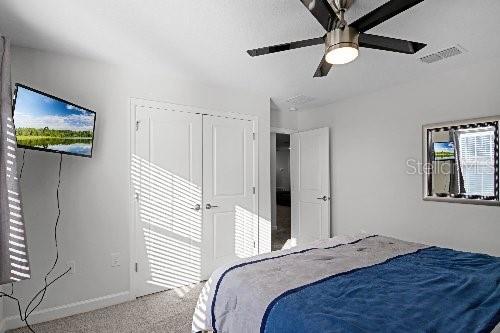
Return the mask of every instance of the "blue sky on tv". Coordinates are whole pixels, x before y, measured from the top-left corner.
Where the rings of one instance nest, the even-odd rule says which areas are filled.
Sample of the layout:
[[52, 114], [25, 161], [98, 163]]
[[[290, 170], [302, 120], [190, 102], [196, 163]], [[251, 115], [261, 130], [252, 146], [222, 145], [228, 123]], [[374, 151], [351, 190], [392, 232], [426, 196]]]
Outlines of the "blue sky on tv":
[[89, 131], [93, 130], [95, 114], [78, 108], [74, 106], [43, 95], [37, 93], [22, 87], [18, 87], [14, 116], [16, 128], [46, 128], [60, 130]]
[[437, 152], [454, 152], [454, 146], [453, 142], [437, 142], [435, 143], [434, 144], [434, 151]]

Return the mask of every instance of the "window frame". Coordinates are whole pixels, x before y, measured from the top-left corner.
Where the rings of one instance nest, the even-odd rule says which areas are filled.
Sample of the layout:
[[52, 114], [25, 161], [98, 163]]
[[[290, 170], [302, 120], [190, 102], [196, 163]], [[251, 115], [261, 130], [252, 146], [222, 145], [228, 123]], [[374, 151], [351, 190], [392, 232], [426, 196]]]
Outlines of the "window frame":
[[[447, 122], [431, 124], [422, 126], [422, 146], [423, 166], [422, 170], [423, 180], [423, 201], [429, 201], [448, 202], [455, 203], [481, 205], [500, 206], [500, 197], [499, 193], [500, 183], [499, 157], [500, 153], [499, 142], [499, 136], [500, 116], [496, 116]], [[495, 160], [495, 169], [494, 200], [489, 200], [478, 198], [470, 198], [450, 195], [443, 197], [430, 194], [432, 186], [432, 152], [429, 146], [429, 141], [433, 131], [448, 130], [472, 130], [475, 128], [489, 125], [493, 126], [495, 130], [494, 148]]]

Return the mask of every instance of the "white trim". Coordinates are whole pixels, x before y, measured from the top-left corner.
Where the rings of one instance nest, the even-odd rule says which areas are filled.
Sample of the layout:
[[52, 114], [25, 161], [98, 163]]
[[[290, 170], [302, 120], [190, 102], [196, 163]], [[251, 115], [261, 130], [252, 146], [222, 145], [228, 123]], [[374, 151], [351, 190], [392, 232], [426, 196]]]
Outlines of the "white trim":
[[[91, 311], [102, 308], [129, 301], [130, 297], [130, 293], [127, 291], [119, 293], [108, 295], [101, 297], [81, 301], [60, 306], [41, 310], [32, 313], [32, 314], [29, 318], [30, 325], [40, 323], [57, 319], [73, 315]], [[14, 315], [5, 318], [3, 322], [3, 329], [8, 330], [25, 326], [24, 322], [20, 320], [18, 315]]]
[[[169, 111], [183, 112], [214, 116], [252, 121], [255, 135], [254, 146], [254, 165], [256, 194], [254, 199], [255, 201], [255, 208], [259, 221], [258, 223], [259, 227], [261, 218], [259, 209], [260, 205], [259, 186], [259, 118], [258, 116], [232, 112], [226, 112], [215, 110], [211, 110], [199, 107], [151, 100], [140, 98], [130, 98], [130, 130], [129, 161], [129, 166], [131, 166], [134, 153], [135, 153], [136, 127], [136, 107], [144, 107]], [[129, 216], [129, 234], [130, 248], [129, 267], [130, 289], [129, 300], [135, 299], [139, 294], [136, 287], [136, 282], [135, 265], [137, 252], [136, 251], [135, 229], [136, 217], [136, 201], [134, 195], [134, 190], [131, 173], [129, 173], [129, 198], [130, 202], [129, 209], [131, 209]], [[261, 243], [257, 239], [257, 251]]]
[[257, 252], [256, 254], [260, 254], [260, 250], [261, 246], [260, 241], [260, 226], [261, 220], [259, 208], [260, 204], [259, 188], [260, 190], [259, 181], [259, 164], [260, 159], [259, 152], [260, 151], [259, 144], [259, 124], [258, 117], [254, 117], [252, 120], [253, 124], [253, 130], [255, 134], [253, 145], [253, 157], [254, 166], [253, 164], [254, 178], [254, 183], [255, 191], [254, 200], [255, 214], [253, 214], [257, 216], [257, 233], [255, 236], [254, 240], [257, 244], [255, 249], [253, 250]]
[[194, 113], [208, 115], [218, 116], [222, 117], [239, 119], [244, 120], [249, 120], [253, 121], [258, 122], [258, 117], [253, 115], [231, 112], [227, 112], [216, 110], [212, 110], [199, 107], [172, 103], [166, 102], [154, 101], [145, 99], [137, 98], [130, 98], [131, 106], [136, 107], [144, 107], [182, 112]]
[[274, 127], [270, 127], [270, 132], [273, 133], [287, 134], [291, 134], [299, 132], [299, 131], [294, 129], [280, 128]]

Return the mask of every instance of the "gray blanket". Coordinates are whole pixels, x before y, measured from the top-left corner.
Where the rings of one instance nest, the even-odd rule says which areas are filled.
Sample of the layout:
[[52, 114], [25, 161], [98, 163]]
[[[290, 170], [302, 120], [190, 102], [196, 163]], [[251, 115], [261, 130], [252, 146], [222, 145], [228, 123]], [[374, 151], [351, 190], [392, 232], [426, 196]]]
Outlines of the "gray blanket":
[[396, 256], [412, 253], [427, 246], [420, 244], [406, 242], [391, 238], [379, 236], [359, 236], [347, 237], [343, 236], [320, 241], [305, 246], [244, 259], [218, 269], [207, 282], [198, 300], [193, 319], [193, 332], [210, 331], [229, 333], [259, 332], [261, 322], [267, 307], [273, 300], [288, 290], [308, 284], [333, 275], [359, 268], [378, 264]]

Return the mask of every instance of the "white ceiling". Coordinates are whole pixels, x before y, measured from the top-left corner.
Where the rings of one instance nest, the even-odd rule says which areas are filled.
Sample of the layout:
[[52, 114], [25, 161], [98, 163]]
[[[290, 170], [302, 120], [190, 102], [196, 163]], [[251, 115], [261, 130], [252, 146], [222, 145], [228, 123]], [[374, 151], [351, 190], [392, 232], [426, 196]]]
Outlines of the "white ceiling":
[[[287, 110], [289, 106], [284, 100], [296, 95], [315, 97], [314, 101], [301, 108], [306, 108], [327, 104], [337, 100], [377, 90], [395, 84], [429, 76], [433, 73], [482, 61], [487, 58], [500, 56], [500, 43], [496, 42], [500, 31], [500, 0], [428, 0], [371, 30], [370, 33], [428, 43], [428, 47], [416, 55], [404, 55], [362, 48], [359, 58], [351, 64], [335, 68], [327, 78], [314, 79], [313, 74], [323, 54], [323, 45], [254, 58], [248, 56], [244, 50], [285, 42], [321, 36], [325, 32], [299, 0], [202, 0], [195, 1], [141, 0], [1, 0], [0, 5], [0, 30], [12, 38], [15, 45], [77, 55], [101, 61], [162, 72], [171, 77], [178, 77], [224, 87], [230, 86], [270, 96], [278, 108]], [[469, 51], [464, 55], [431, 65], [422, 64], [417, 60], [421, 56], [450, 47], [458, 43]], [[384, 0], [356, 0], [347, 18], [350, 22], [382, 4]]]

